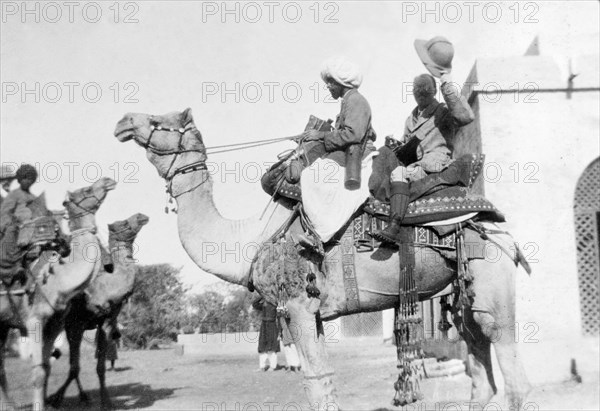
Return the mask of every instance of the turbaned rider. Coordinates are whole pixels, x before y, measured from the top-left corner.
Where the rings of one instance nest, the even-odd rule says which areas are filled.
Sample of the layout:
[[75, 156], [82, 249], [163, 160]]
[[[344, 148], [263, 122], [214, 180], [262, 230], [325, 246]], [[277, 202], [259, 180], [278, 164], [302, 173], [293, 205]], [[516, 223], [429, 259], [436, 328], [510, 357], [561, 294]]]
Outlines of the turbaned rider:
[[367, 180], [371, 170], [371, 155], [367, 155], [358, 166], [362, 182], [359, 187], [346, 188], [345, 182], [346, 152], [350, 146], [357, 146], [359, 160], [367, 153], [376, 153], [372, 143], [376, 137], [371, 122], [371, 109], [367, 99], [357, 90], [362, 82], [362, 75], [357, 65], [342, 57], [335, 57], [326, 61], [321, 72], [321, 76], [333, 98], [342, 100], [340, 111], [332, 131], [307, 130], [302, 136], [302, 141], [323, 141], [327, 154], [302, 171], [301, 180], [303, 207], [321, 241], [326, 242], [332, 238], [369, 196]]

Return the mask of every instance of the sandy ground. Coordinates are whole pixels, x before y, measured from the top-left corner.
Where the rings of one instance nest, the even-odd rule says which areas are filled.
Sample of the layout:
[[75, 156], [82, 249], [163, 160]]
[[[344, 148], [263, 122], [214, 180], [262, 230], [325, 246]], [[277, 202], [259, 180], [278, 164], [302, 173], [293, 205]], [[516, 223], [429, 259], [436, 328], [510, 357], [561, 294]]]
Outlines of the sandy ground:
[[[106, 374], [111, 398], [116, 409], [189, 410], [222, 411], [294, 410], [307, 409], [308, 405], [303, 393], [301, 374], [283, 371], [267, 372], [256, 372], [258, 365], [255, 340], [243, 336], [208, 336], [201, 344], [184, 344], [184, 355], [178, 355], [178, 350], [166, 349], [155, 351], [120, 351], [115, 370]], [[369, 410], [400, 409], [391, 406], [395, 378], [395, 347], [383, 344], [379, 338], [356, 338], [329, 344], [330, 358], [336, 370], [335, 381], [341, 407], [346, 410]], [[600, 410], [598, 371], [582, 374], [583, 383], [579, 384], [572, 381], [548, 385], [536, 386], [527, 399], [526, 410]], [[470, 378], [463, 374], [458, 376], [423, 380], [422, 387], [426, 400], [405, 408], [405, 410], [434, 411], [466, 410], [470, 389]], [[84, 342], [81, 380], [92, 400], [88, 407], [79, 402], [75, 385], [71, 386], [67, 392], [63, 410], [99, 409], [99, 395], [92, 345]], [[14, 400], [21, 409], [31, 409], [29, 383], [30, 363], [10, 357], [6, 365], [9, 382]], [[49, 385], [49, 393], [54, 392], [66, 377], [68, 370], [68, 354], [53, 363], [52, 375]], [[486, 410], [507, 409], [500, 399], [494, 400]], [[14, 409], [14, 404], [1, 404], [0, 411]], [[284, 356], [280, 352], [279, 361], [284, 362]]]

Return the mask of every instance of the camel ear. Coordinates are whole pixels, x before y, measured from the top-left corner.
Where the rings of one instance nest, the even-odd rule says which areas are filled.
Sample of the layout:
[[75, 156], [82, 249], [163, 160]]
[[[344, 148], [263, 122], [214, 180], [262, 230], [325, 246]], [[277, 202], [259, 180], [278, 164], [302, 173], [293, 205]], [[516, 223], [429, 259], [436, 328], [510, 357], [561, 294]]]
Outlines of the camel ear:
[[181, 114], [182, 119], [184, 124], [189, 122], [193, 120], [191, 108], [186, 108]]

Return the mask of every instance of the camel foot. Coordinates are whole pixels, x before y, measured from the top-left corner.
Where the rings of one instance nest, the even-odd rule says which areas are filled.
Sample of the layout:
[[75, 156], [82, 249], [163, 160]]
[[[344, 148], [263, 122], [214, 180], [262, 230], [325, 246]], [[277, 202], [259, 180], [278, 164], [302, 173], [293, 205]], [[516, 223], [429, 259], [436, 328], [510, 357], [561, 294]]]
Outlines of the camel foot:
[[57, 392], [46, 399], [46, 403], [54, 408], [58, 409], [61, 405], [63, 400], [63, 396], [62, 393]]
[[511, 411], [517, 411], [522, 410], [522, 408], [528, 395], [532, 389], [532, 386], [528, 383], [521, 387], [515, 391], [507, 394], [507, 398], [506, 398], [508, 405], [508, 409]]
[[337, 403], [337, 397], [331, 376], [315, 379], [307, 379], [306, 376], [303, 382], [305, 392], [309, 400], [309, 406], [312, 411], [339, 411], [339, 406]]
[[102, 399], [101, 402], [101, 407], [100, 405], [101, 410], [110, 410], [114, 409], [114, 407], [110, 399]]
[[89, 405], [91, 402], [89, 397], [88, 394], [82, 391], [81, 393], [80, 391], [79, 398], [80, 402], [84, 404]]

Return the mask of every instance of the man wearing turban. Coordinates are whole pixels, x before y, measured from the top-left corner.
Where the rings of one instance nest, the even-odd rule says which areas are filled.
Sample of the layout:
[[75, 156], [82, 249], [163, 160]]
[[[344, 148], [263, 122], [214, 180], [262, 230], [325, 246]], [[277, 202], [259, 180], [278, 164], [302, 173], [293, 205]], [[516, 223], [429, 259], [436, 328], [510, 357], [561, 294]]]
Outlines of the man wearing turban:
[[[364, 96], [357, 90], [362, 82], [362, 75], [357, 65], [342, 57], [334, 57], [325, 62], [321, 72], [321, 76], [333, 98], [341, 100], [341, 108], [332, 131], [307, 130], [302, 136], [303, 141], [323, 141], [327, 154], [316, 161], [301, 173], [302, 198], [305, 211], [323, 242], [328, 242], [341, 227], [369, 196], [367, 181], [371, 171], [371, 158], [375, 150], [372, 144], [376, 137], [371, 125], [371, 108]], [[352, 145], [364, 143], [366, 138], [366, 147], [361, 170], [361, 178], [364, 183], [357, 190], [348, 190], [344, 185], [345, 173], [346, 149]]]

